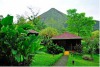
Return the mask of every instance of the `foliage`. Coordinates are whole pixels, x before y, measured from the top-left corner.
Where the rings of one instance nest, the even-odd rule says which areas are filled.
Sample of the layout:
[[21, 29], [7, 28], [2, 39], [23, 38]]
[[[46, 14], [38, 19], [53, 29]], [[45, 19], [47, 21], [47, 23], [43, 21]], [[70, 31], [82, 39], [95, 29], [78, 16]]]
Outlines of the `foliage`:
[[[93, 61], [89, 61], [82, 59], [82, 56], [80, 55], [75, 55], [73, 56], [69, 55], [68, 60], [67, 64], [66, 62], [67, 66], [98, 66], [99, 66], [99, 55], [98, 54], [94, 54], [93, 56], [94, 60]], [[72, 64], [72, 60], [76, 61], [75, 62], [75, 64], [74, 65]]]
[[99, 30], [95, 30], [97, 31], [92, 32], [92, 37], [95, 38], [99, 38], [99, 33], [100, 31]]
[[43, 22], [41, 22], [39, 17], [35, 17], [37, 18], [33, 19], [33, 24], [37, 31], [38, 29], [39, 31], [47, 27], [45, 25]]
[[17, 24], [21, 27], [26, 30], [29, 29], [33, 29], [39, 31], [45, 28], [45, 24], [44, 26], [43, 22], [40, 21], [39, 17], [35, 17], [31, 16], [30, 20], [29, 20], [23, 16], [17, 15]]
[[49, 42], [48, 46], [47, 44], [47, 49], [48, 53], [52, 54], [56, 54], [63, 53], [64, 52], [64, 48], [52, 43], [53, 42]]
[[86, 43], [85, 47], [83, 44], [83, 53], [86, 54], [92, 54], [96, 52], [94, 52], [95, 50], [95, 46], [97, 45], [95, 45], [93, 40], [91, 40], [87, 43]]
[[[32, 55], [33, 57], [37, 52], [39, 50], [42, 48], [40, 44], [41, 40], [40, 41], [39, 37], [33, 36], [35, 35], [27, 36], [27, 32], [22, 28], [17, 25], [14, 25], [13, 22], [13, 16], [8, 15], [8, 16], [3, 19], [2, 20], [1, 22], [2, 26], [0, 32], [0, 54], [1, 52], [0, 57], [0, 65], [29, 65], [32, 59]], [[9, 60], [11, 61], [8, 61]]]
[[32, 59], [34, 60], [31, 64], [31, 66], [50, 66], [54, 64], [63, 54], [62, 53], [55, 55], [54, 56], [50, 54], [45, 53], [43, 54], [36, 54], [34, 58]]
[[32, 22], [35, 28], [35, 30], [39, 31], [45, 28], [46, 27], [44, 23], [43, 24], [43, 20], [41, 23], [40, 19], [39, 15], [38, 17], [39, 12], [36, 13], [32, 10], [34, 9], [30, 7], [27, 8], [31, 11], [31, 14], [33, 15], [29, 16], [28, 17], [29, 22]]
[[68, 26], [67, 25], [67, 30], [73, 33], [76, 33], [80, 36], [84, 37], [84, 38], [92, 36], [91, 35], [92, 30], [93, 32], [93, 27], [95, 23], [95, 22], [92, 17], [87, 17], [86, 18], [85, 13], [77, 13], [77, 10], [75, 9], [70, 9], [68, 10], [67, 11], [67, 20], [68, 18], [67, 22]]
[[40, 31], [40, 36], [47, 37], [51, 38], [52, 37], [58, 34], [58, 31], [54, 28], [48, 27]]
[[28, 22], [23, 24], [19, 24], [17, 25], [25, 30], [27, 30], [34, 29], [34, 25], [32, 23]]
[[46, 28], [40, 31], [39, 35], [40, 35], [42, 39], [42, 43], [45, 45], [46, 45], [50, 42], [50, 38], [58, 34], [58, 31], [56, 29], [49, 27]]
[[83, 53], [87, 53], [86, 54], [88, 53], [92, 55], [94, 53], [99, 53], [99, 48], [100, 50], [99, 45], [99, 31], [98, 30], [93, 32], [92, 31], [92, 36], [89, 38], [84, 40], [84, 43], [82, 40], [83, 49]]
[[32, 22], [26, 21], [27, 19], [23, 16], [17, 15], [17, 24], [15, 25], [17, 25], [25, 30], [34, 29], [34, 26]]
[[[63, 27], [64, 29], [69, 25], [65, 22], [69, 19], [65, 16], [67, 15], [54, 8], [51, 8], [51, 9], [44, 13], [40, 15], [40, 19], [43, 23], [44, 22], [45, 25], [51, 27], [55, 28], [61, 33], [66, 31], [63, 31]], [[95, 20], [96, 24], [94, 26], [94, 30], [99, 30], [99, 21]], [[80, 20], [80, 17], [79, 18]], [[83, 25], [83, 27], [84, 27], [84, 26]], [[72, 26], [72, 28], [73, 28], [73, 27]]]
[[48, 47], [44, 46], [44, 44], [40, 45], [44, 48], [40, 49], [40, 51], [47, 53], [47, 48]]
[[17, 24], [22, 24], [26, 23], [26, 18], [23, 16], [17, 15]]

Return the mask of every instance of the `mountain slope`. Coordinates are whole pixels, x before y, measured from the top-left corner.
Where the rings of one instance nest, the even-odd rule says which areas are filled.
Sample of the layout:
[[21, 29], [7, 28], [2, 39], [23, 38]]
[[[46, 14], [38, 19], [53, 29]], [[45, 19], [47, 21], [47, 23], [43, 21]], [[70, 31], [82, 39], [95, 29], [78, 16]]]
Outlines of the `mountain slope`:
[[[54, 8], [51, 8], [51, 9], [44, 13], [40, 15], [41, 22], [42, 20], [46, 26], [52, 27], [58, 29], [60, 31], [64, 30], [64, 28], [68, 25], [66, 23], [67, 19], [66, 15], [63, 13]], [[96, 24], [94, 26], [94, 30], [99, 30], [99, 21], [95, 20], [96, 22]]]
[[66, 19], [67, 21], [66, 15], [59, 11], [54, 8], [51, 8], [51, 9], [41, 15], [40, 14], [41, 21], [42, 21], [48, 26], [53, 27], [59, 30], [63, 30], [66, 24]]

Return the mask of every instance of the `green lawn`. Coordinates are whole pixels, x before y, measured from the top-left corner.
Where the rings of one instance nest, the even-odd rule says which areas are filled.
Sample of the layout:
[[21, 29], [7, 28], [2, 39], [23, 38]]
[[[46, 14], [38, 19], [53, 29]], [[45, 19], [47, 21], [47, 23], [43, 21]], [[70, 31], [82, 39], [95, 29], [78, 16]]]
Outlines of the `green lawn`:
[[[92, 61], [84, 60], [83, 61], [82, 56], [78, 55], [74, 55], [74, 57], [71, 55], [69, 55], [68, 62], [66, 63], [68, 67], [69, 66], [99, 66], [99, 55], [95, 54], [97, 55], [92, 56], [94, 57], [94, 60]], [[74, 59], [75, 63], [74, 65], [72, 64], [72, 60]]]
[[31, 66], [50, 66], [54, 64], [63, 54], [62, 53], [57, 55], [52, 56], [54, 55], [51, 54], [48, 54], [46, 53], [44, 54], [40, 54], [34, 55], [36, 56], [32, 59], [34, 60], [31, 64]]

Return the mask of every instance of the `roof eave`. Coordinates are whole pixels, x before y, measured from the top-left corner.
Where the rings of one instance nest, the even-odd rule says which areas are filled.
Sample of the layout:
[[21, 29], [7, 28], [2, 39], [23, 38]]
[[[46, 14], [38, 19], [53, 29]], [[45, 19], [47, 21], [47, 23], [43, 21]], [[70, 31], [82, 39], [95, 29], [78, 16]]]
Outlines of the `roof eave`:
[[73, 39], [81, 39], [82, 41], [82, 38], [57, 38], [59, 39], [55, 38], [50, 38], [53, 40], [62, 40]]

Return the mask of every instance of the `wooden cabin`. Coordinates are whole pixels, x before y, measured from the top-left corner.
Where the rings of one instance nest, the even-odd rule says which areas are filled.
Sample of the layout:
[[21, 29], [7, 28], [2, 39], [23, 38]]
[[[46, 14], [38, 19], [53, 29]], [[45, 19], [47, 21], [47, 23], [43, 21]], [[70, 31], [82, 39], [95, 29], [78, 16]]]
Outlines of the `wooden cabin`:
[[37, 37], [39, 33], [33, 30], [28, 30], [28, 35], [27, 33], [28, 37], [30, 35], [34, 35], [34, 33]]
[[56, 44], [65, 48], [66, 51], [75, 50], [74, 46], [75, 47], [77, 45], [81, 45], [81, 42], [82, 38], [76, 35], [66, 32], [60, 35], [56, 36], [55, 36], [51, 38], [54, 44]]

